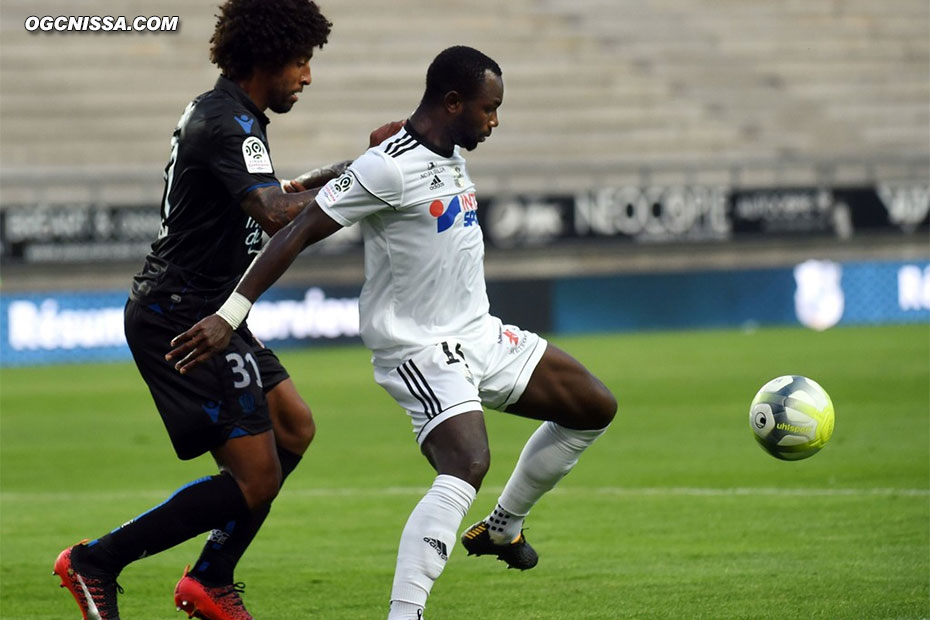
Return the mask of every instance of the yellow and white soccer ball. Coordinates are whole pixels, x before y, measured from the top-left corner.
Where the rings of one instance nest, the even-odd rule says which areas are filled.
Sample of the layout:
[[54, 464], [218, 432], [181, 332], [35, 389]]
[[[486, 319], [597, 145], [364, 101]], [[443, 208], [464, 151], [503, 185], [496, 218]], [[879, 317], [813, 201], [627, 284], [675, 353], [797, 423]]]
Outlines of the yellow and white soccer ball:
[[834, 408], [829, 395], [818, 383], [804, 376], [788, 375], [772, 379], [759, 390], [752, 402], [749, 417], [749, 423], [756, 439], [763, 449], [776, 458], [793, 461], [808, 458], [820, 450], [829, 441], [834, 429]]

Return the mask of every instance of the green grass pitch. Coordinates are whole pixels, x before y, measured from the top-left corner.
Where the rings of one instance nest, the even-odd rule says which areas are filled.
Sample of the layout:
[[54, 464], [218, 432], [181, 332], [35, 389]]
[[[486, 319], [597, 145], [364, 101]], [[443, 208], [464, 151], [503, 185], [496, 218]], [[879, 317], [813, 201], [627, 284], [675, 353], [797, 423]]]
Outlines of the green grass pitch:
[[[433, 592], [427, 614], [429, 620], [740, 619], [910, 620], [930, 617], [930, 330], [917, 327], [843, 328], [820, 333], [798, 329], [600, 335], [552, 340], [587, 364], [618, 396], [621, 411], [611, 430], [591, 448], [568, 478], [538, 505], [528, 521], [527, 536], [541, 554], [540, 566], [525, 573], [509, 570], [489, 557], [469, 558], [457, 547]], [[367, 351], [349, 347], [283, 352], [282, 357], [314, 411], [320, 431], [306, 459], [289, 480], [237, 574], [248, 586], [244, 598], [256, 618], [350, 620], [385, 618], [398, 537], [408, 514], [434, 476], [417, 450], [406, 417], [372, 380]], [[77, 607], [50, 572], [58, 551], [82, 538], [97, 536], [149, 508], [185, 482], [214, 470], [207, 457], [183, 464], [175, 459], [145, 387], [131, 364], [4, 370], [0, 375], [0, 501], [0, 616], [5, 620], [78, 618]], [[836, 430], [828, 446], [809, 460], [780, 462], [761, 451], [748, 428], [748, 404], [762, 383], [780, 374], [806, 374], [828, 389], [836, 408]], [[185, 565], [196, 559], [203, 536], [129, 566], [120, 577], [122, 617], [128, 620], [176, 618], [171, 592]], [[535, 423], [489, 411], [492, 468], [463, 527], [487, 514]]]

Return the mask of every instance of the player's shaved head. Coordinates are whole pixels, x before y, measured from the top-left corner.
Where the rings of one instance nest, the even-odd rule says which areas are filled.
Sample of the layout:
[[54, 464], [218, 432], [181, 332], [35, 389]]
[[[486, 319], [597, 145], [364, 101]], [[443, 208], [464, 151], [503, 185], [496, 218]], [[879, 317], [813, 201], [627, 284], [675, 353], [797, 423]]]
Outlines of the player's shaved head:
[[473, 98], [483, 85], [488, 70], [497, 76], [503, 75], [500, 66], [492, 59], [476, 49], [465, 46], [452, 46], [439, 53], [429, 66], [426, 78], [426, 89], [423, 96], [423, 103], [434, 105], [441, 102], [446, 94], [451, 91], [456, 91], [465, 99]]

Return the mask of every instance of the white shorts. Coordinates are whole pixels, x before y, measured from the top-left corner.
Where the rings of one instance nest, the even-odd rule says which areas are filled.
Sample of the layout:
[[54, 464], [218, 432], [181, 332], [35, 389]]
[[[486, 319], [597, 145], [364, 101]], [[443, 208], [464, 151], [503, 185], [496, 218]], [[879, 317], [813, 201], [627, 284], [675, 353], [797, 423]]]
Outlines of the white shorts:
[[417, 441], [420, 445], [431, 430], [445, 420], [462, 413], [482, 410], [482, 405], [492, 409], [502, 410], [517, 401], [523, 393], [535, 368], [542, 357], [547, 345], [546, 341], [535, 333], [510, 325], [504, 325], [494, 316], [482, 339], [464, 342], [452, 339], [425, 347], [395, 368], [374, 366], [375, 381], [386, 390], [410, 416]]

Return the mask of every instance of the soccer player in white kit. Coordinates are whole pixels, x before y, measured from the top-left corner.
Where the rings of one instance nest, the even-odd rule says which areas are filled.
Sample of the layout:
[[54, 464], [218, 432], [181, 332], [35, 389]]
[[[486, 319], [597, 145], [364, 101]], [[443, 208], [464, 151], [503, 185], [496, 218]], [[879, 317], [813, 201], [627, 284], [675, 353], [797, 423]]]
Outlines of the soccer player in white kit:
[[616, 413], [617, 402], [611, 392], [579, 362], [535, 334], [504, 323], [489, 313], [483, 268], [483, 239], [476, 215], [477, 198], [460, 149], [472, 150], [498, 126], [497, 110], [503, 99], [502, 71], [496, 62], [475, 49], [458, 45], [440, 52], [428, 69], [424, 97], [401, 131], [359, 157], [342, 176], [328, 183], [306, 209], [271, 239], [222, 308], [173, 340], [169, 357], [182, 374], [223, 348], [256, 299], [286, 270], [303, 248], [355, 222], [362, 227], [365, 251], [365, 280], [360, 299], [360, 334], [372, 354], [375, 378], [409, 414], [419, 447], [437, 473], [434, 483], [411, 513], [400, 539], [388, 620], [421, 619], [429, 592], [448, 560], [460, 524], [474, 499], [491, 461], [482, 406], [543, 421], [528, 441], [507, 484], [490, 514], [464, 531], [461, 540], [469, 554], [494, 555], [513, 568], [528, 569], [536, 565], [538, 556], [522, 534], [523, 521], [535, 503], [573, 468], [581, 453], [604, 432]]

